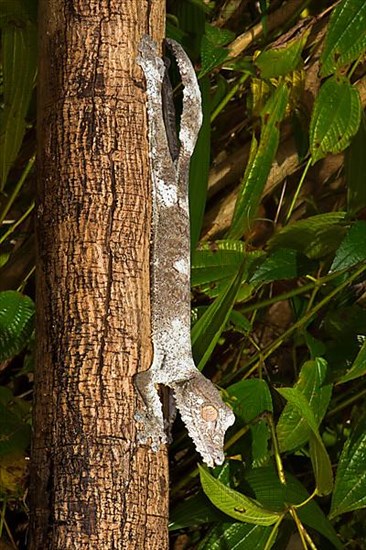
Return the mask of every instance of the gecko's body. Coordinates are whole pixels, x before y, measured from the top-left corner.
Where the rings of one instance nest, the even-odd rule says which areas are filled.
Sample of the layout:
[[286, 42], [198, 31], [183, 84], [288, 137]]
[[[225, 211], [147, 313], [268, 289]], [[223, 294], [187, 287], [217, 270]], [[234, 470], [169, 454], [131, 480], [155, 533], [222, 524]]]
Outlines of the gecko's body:
[[174, 41], [168, 42], [176, 58], [184, 88], [183, 105], [179, 137], [179, 153], [176, 159], [171, 158], [162, 109], [162, 84], [165, 72], [165, 65], [158, 55], [156, 43], [146, 36], [142, 39], [138, 61], [146, 77], [148, 104], [150, 159], [153, 187], [151, 286], [153, 360], [150, 370], [135, 375], [135, 383], [146, 406], [137, 414], [142, 426], [139, 435], [141, 443], [149, 442], [156, 449], [166, 441], [162, 408], [157, 389], [159, 383], [172, 389], [177, 407], [192, 439], [205, 462], [210, 466], [224, 462], [223, 443], [225, 431], [234, 421], [234, 414], [222, 401], [218, 390], [196, 368], [192, 356], [190, 333], [190, 243], [188, 191], [189, 165], [202, 120], [200, 94], [194, 70], [183, 49]]

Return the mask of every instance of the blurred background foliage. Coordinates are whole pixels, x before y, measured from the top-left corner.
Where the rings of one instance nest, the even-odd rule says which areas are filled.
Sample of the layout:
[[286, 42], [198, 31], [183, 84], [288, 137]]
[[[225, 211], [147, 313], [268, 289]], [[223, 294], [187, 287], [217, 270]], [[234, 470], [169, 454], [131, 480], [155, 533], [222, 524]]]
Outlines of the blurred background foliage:
[[[202, 93], [204, 121], [191, 165], [190, 188], [192, 255], [192, 344], [196, 363], [219, 387], [238, 419], [227, 435], [225, 464], [210, 471], [197, 465], [199, 458], [178, 419], [171, 448], [171, 547], [175, 549], [236, 549], [240, 550], [366, 548], [366, 434], [365, 411], [366, 383], [366, 273], [366, 127], [364, 113], [366, 102], [366, 5], [363, 0], [258, 0], [167, 0], [167, 35], [183, 44], [196, 68]], [[27, 465], [30, 441], [34, 332], [34, 266], [35, 144], [37, 55], [36, 0], [0, 0], [1, 59], [0, 94], [0, 548], [25, 548], [27, 537]], [[179, 114], [181, 88], [173, 65], [170, 70]]]

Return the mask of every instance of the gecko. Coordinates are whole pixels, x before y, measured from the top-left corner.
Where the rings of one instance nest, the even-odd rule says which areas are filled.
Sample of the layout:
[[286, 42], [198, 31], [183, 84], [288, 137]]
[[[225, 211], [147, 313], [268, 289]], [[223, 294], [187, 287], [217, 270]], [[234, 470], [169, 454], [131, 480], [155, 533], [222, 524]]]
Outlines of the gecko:
[[195, 446], [205, 463], [211, 467], [224, 461], [223, 445], [225, 432], [235, 421], [233, 411], [222, 401], [219, 390], [197, 369], [193, 359], [191, 343], [190, 228], [188, 186], [190, 161], [202, 122], [201, 96], [194, 68], [183, 48], [173, 40], [165, 40], [175, 58], [183, 87], [183, 99], [178, 144], [178, 148], [172, 147], [169, 139], [163, 112], [163, 82], [166, 77], [166, 67], [158, 52], [158, 46], [152, 38], [146, 35], [141, 40], [137, 62], [142, 69], [146, 80], [149, 152], [152, 183], [152, 218], [150, 279], [151, 283], [151, 327], [153, 358], [150, 368], [135, 375], [134, 384], [141, 398], [139, 407], [135, 416], [138, 423], [138, 443], [149, 444], [156, 451], [167, 441], [167, 430], [157, 386], [162, 385], [171, 388], [176, 406]]

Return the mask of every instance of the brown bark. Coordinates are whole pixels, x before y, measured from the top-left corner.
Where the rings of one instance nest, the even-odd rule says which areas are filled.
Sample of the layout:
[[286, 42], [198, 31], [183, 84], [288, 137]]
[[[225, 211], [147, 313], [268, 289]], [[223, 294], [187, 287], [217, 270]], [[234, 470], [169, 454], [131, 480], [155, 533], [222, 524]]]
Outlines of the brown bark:
[[141, 71], [135, 62], [140, 35], [148, 33], [158, 40], [164, 35], [165, 1], [153, 0], [40, 0], [39, 147], [37, 305], [37, 327], [38, 333], [31, 490], [32, 506], [31, 549], [163, 549], [167, 547], [167, 508], [168, 486], [166, 449], [157, 453], [137, 446], [134, 417], [136, 398], [131, 377], [139, 370], [148, 369], [151, 358], [149, 312], [149, 258], [150, 194], [144, 86]]

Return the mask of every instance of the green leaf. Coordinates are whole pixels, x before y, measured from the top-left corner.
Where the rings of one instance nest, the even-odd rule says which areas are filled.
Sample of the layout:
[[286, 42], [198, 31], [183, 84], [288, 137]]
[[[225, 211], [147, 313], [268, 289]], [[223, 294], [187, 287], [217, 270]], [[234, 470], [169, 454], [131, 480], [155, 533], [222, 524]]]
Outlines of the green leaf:
[[[292, 504], [299, 504], [308, 499], [309, 495], [304, 486], [293, 476], [289, 472], [285, 472], [286, 482], [285, 487], [280, 481], [277, 474], [272, 466], [265, 467], [248, 470], [245, 475], [245, 482], [249, 487], [255, 498], [268, 508], [279, 511], [283, 509], [285, 505]], [[336, 548], [341, 549], [342, 546], [332, 525], [319, 506], [314, 500], [310, 500], [307, 504], [298, 508], [297, 512], [301, 521], [308, 526], [314, 529], [330, 540]]]
[[227, 29], [211, 25], [207, 23], [205, 25], [205, 34], [209, 41], [211, 41], [214, 45], [219, 46], [225, 46], [235, 38], [235, 34], [231, 31]]
[[222, 522], [228, 519], [217, 508], [212, 505], [203, 492], [200, 492], [195, 495], [180, 502], [171, 509], [169, 516], [169, 530], [172, 531], [205, 523]]
[[0, 361], [3, 361], [17, 354], [23, 349], [31, 335], [33, 330], [34, 320], [34, 304], [30, 298], [14, 291], [5, 291], [0, 293]]
[[243, 282], [247, 279], [248, 271], [256, 260], [263, 255], [262, 251], [247, 253], [245, 245], [242, 241], [236, 241], [224, 240], [207, 243], [202, 243], [197, 250], [193, 252], [192, 260], [191, 283], [192, 287], [199, 287], [200, 291], [214, 297], [221, 293], [227, 286], [227, 285], [237, 273], [244, 260], [245, 264], [243, 274]]
[[318, 431], [317, 422], [307, 399], [297, 388], [282, 388], [277, 390], [290, 404], [297, 408], [302, 418], [304, 418], [312, 432], [310, 435], [310, 454], [316, 480], [317, 491], [319, 495], [327, 495], [332, 491], [333, 483], [332, 468], [330, 460]]
[[266, 526], [274, 524], [281, 516], [281, 514], [268, 510], [252, 499], [226, 486], [217, 479], [210, 475], [207, 470], [199, 465], [200, 479], [204, 492], [213, 504], [224, 513], [237, 520], [258, 525], [262, 525]]
[[366, 207], [366, 187], [365, 183], [366, 163], [366, 155], [364, 154], [366, 145], [366, 123], [365, 116], [362, 116], [361, 124], [358, 131], [352, 140], [350, 146], [346, 151], [346, 160], [345, 160], [347, 188], [347, 200], [348, 206], [347, 208], [350, 216], [354, 215], [365, 207]]
[[[246, 550], [264, 550], [274, 528], [256, 525], [234, 522], [236, 523], [220, 523], [214, 526], [212, 530], [207, 535], [199, 545], [197, 550], [221, 550], [225, 549]], [[272, 547], [267, 546], [268, 550]]]
[[366, 260], [366, 221], [356, 221], [351, 227], [339, 247], [331, 267], [331, 271], [346, 269]]
[[366, 373], [366, 341], [365, 339], [361, 348], [350, 369], [346, 373], [345, 375], [341, 377], [338, 383], [342, 383], [350, 381], [365, 375]]
[[298, 276], [298, 252], [295, 250], [282, 248], [271, 253], [257, 269], [251, 278], [249, 282], [270, 282], [285, 279], [290, 279]]
[[244, 262], [235, 276], [222, 294], [208, 307], [204, 313], [198, 320], [193, 327], [191, 337], [192, 341], [193, 355], [198, 368], [202, 370], [212, 353], [221, 334], [224, 329], [232, 309], [235, 303], [242, 281], [245, 264]]
[[230, 402], [233, 408], [235, 415], [245, 423], [250, 423], [264, 412], [272, 412], [273, 410], [272, 397], [268, 386], [265, 380], [253, 378], [248, 380], [242, 380], [230, 386], [225, 390], [230, 397]]
[[330, 19], [323, 49], [320, 60], [321, 64], [321, 75], [326, 76], [334, 72], [342, 66], [351, 62], [356, 59], [366, 49], [366, 3], [362, 0], [343, 0], [334, 10]]
[[4, 85], [3, 99], [4, 105], [0, 120], [0, 188], [4, 189], [9, 171], [19, 151], [25, 131], [25, 119], [28, 109], [35, 81], [37, 65], [37, 47], [36, 28], [31, 22], [21, 26], [11, 25], [4, 27], [2, 34], [2, 62]]
[[208, 76], [199, 80], [199, 84], [201, 92], [203, 121], [198, 137], [194, 152], [191, 159], [189, 175], [190, 211], [191, 235], [191, 249], [194, 250], [198, 241], [200, 235], [205, 207], [206, 200], [210, 159], [211, 128], [210, 121], [211, 106], [210, 99], [210, 81]]
[[301, 60], [301, 53], [305, 45], [310, 32], [310, 30], [307, 30], [303, 33], [290, 40], [280, 47], [266, 50], [260, 53], [258, 57], [255, 58], [254, 63], [260, 70], [262, 78], [267, 79], [275, 77], [283, 76], [295, 70], [299, 67]]
[[214, 44], [204, 35], [201, 42], [201, 61], [202, 63], [201, 70], [198, 76], [201, 78], [212, 70], [221, 65], [227, 58], [229, 53], [227, 49], [220, 46], [218, 47]]
[[293, 223], [280, 230], [269, 242], [269, 250], [283, 248], [291, 248], [301, 252], [311, 259], [316, 259], [321, 258], [333, 252], [338, 248], [346, 229], [342, 225], [346, 218], [346, 212], [328, 212], [328, 213], [316, 215]]
[[267, 412], [273, 412], [273, 407], [271, 394], [268, 386], [264, 379], [254, 379], [242, 380], [228, 387], [226, 391], [230, 398], [230, 403], [237, 418], [241, 420], [245, 424], [250, 424], [250, 429], [252, 438], [251, 459], [251, 463], [252, 467], [258, 467], [269, 460], [268, 442], [270, 438], [270, 431], [267, 422], [263, 419], [259, 419], [260, 415]]
[[361, 105], [359, 93], [357, 89], [351, 85], [347, 78], [343, 77], [331, 77], [322, 85], [316, 98], [310, 124], [310, 149], [313, 163], [324, 157], [329, 153], [337, 153], [343, 151], [349, 144], [352, 138], [357, 132], [361, 119]]
[[234, 331], [239, 332], [246, 335], [251, 332], [252, 328], [252, 326], [250, 322], [241, 312], [234, 310], [232, 310], [230, 314], [229, 320], [232, 325]]
[[237, 272], [246, 255], [246, 249], [245, 244], [241, 241], [227, 240], [201, 243], [197, 249], [192, 253], [191, 285], [194, 287], [222, 280], [226, 280], [233, 277]]
[[342, 451], [337, 469], [335, 484], [332, 500], [330, 518], [333, 518], [344, 513], [366, 507], [366, 418], [363, 414], [356, 424]]
[[[305, 396], [314, 416], [316, 423], [316, 429], [320, 424], [328, 407], [332, 391], [332, 385], [323, 386], [327, 372], [327, 363], [324, 359], [318, 358], [317, 359], [305, 362], [302, 368], [297, 382], [294, 387]], [[290, 451], [298, 448], [305, 444], [309, 439], [311, 433], [311, 429], [307, 420], [298, 409], [298, 407], [289, 402], [283, 410], [277, 425], [277, 435], [279, 444], [281, 451]]]
[[286, 83], [282, 82], [267, 102], [262, 113], [262, 130], [259, 144], [257, 149], [255, 138], [253, 139], [250, 157], [243, 179], [236, 203], [231, 226], [229, 233], [229, 238], [235, 239], [241, 237], [250, 227], [257, 213], [263, 190], [269, 174], [277, 149], [279, 141], [279, 125], [284, 116], [289, 96], [289, 92]]

